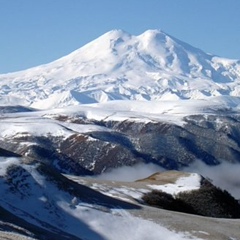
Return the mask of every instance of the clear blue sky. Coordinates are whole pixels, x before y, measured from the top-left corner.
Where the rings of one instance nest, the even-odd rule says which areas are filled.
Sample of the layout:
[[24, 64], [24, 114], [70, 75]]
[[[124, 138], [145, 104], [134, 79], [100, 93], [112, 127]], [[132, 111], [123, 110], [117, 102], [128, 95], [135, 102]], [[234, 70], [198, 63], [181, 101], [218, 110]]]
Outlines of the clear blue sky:
[[137, 35], [148, 29], [160, 29], [175, 37], [207, 52], [224, 57], [240, 59], [240, 0], [0, 0], [0, 73], [11, 72], [50, 62], [75, 50], [106, 32], [113, 29], [122, 29], [132, 34]]

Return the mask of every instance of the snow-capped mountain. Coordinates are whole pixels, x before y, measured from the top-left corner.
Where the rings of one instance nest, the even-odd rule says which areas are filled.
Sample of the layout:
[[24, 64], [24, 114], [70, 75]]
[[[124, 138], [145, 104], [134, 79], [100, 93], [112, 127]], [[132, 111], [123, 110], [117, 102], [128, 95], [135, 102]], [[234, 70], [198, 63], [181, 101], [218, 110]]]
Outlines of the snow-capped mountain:
[[0, 75], [0, 104], [12, 105], [19, 104], [42, 109], [60, 107], [85, 103], [93, 103], [127, 99], [134, 100], [163, 100], [186, 99], [208, 99], [209, 97], [227, 95], [238, 96], [240, 92], [239, 84], [240, 78], [240, 61], [222, 58], [206, 53], [159, 30], [149, 30], [138, 36], [131, 35], [121, 30], [113, 30], [101, 36], [95, 40], [66, 56], [49, 64], [43, 65], [19, 72]]

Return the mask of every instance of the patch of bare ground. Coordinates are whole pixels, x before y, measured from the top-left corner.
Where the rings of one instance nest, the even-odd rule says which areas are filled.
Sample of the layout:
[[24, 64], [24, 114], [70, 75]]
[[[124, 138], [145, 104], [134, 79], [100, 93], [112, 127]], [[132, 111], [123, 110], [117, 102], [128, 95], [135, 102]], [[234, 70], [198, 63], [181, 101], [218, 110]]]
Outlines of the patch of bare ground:
[[148, 177], [143, 179], [138, 180], [135, 182], [145, 182], [150, 183], [154, 182], [154, 184], [163, 184], [174, 183], [181, 177], [186, 177], [190, 175], [190, 173], [188, 173], [177, 171], [167, 171], [165, 172], [159, 172], [155, 173]]

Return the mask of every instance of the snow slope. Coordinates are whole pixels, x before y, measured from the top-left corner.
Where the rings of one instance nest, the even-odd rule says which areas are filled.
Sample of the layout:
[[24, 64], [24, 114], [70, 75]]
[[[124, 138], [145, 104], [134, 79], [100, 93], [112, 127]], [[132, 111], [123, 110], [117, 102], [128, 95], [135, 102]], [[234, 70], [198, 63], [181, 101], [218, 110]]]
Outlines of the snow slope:
[[14, 105], [19, 104], [44, 109], [89, 103], [107, 102], [113, 100], [165, 100], [188, 99], [208, 99], [214, 96], [238, 96], [240, 92], [239, 84], [240, 76], [240, 61], [222, 58], [208, 54], [181, 41], [159, 30], [149, 30], [136, 37], [121, 30], [113, 30], [101, 36], [95, 40], [66, 56], [51, 63], [19, 72], [0, 75], [0, 105]]
[[[170, 194], [174, 197], [178, 194], [182, 192], [189, 192], [193, 190], [200, 190], [202, 177], [196, 173], [189, 173], [169, 171], [163, 171], [161, 172], [156, 172], [151, 176], [145, 179], [138, 179], [135, 183], [135, 188], [128, 186], [127, 181], [121, 181], [122, 186], [118, 187], [114, 186], [114, 180], [111, 184], [105, 184], [104, 185], [105, 181], [96, 183], [92, 180], [88, 180], [88, 183], [90, 187], [106, 195], [121, 199], [128, 201], [132, 201], [135, 202], [136, 200], [141, 201], [144, 194], [150, 192], [154, 189]], [[69, 176], [70, 179], [77, 181], [79, 177]], [[96, 178], [102, 180], [105, 178], [104, 174]], [[167, 176], [169, 176], [167, 180], [163, 178]], [[153, 176], [157, 177], [153, 181]], [[82, 180], [82, 181], [85, 185], [87, 183]], [[91, 186], [89, 182], [93, 181]]]
[[[118, 206], [112, 206], [108, 205], [104, 206], [98, 204], [99, 199], [95, 196], [96, 204], [91, 201], [85, 202], [65, 190], [64, 187], [60, 188], [61, 184], [56, 182], [57, 178], [53, 173], [53, 180], [47, 175], [43, 174], [39, 169], [40, 164], [26, 164], [20, 159], [12, 159], [0, 158], [2, 168], [0, 172], [0, 192], [1, 194], [0, 205], [9, 211], [31, 223], [51, 231], [61, 230], [66, 233], [72, 234], [76, 239], [97, 240], [121, 240], [125, 239], [138, 240], [144, 240], [149, 239], [153, 240], [174, 239], [184, 240], [191, 239], [201, 239], [186, 232], [175, 232], [167, 228], [148, 220], [143, 219], [132, 216], [128, 211]], [[83, 195], [91, 200], [91, 196], [88, 196], [88, 191], [85, 191]], [[62, 239], [66, 239], [60, 234], [58, 235]], [[70, 183], [66, 181], [66, 186]]]

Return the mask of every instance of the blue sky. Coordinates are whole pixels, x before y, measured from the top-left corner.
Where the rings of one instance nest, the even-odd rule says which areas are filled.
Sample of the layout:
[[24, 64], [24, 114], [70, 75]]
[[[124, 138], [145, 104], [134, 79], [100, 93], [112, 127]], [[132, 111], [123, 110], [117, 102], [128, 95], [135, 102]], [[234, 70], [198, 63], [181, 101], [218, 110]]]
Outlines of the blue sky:
[[160, 29], [175, 37], [207, 52], [224, 57], [240, 59], [240, 0], [0, 0], [0, 73], [13, 72], [53, 61], [79, 48], [85, 44], [112, 29], [122, 29], [132, 34], [137, 35], [148, 29]]

